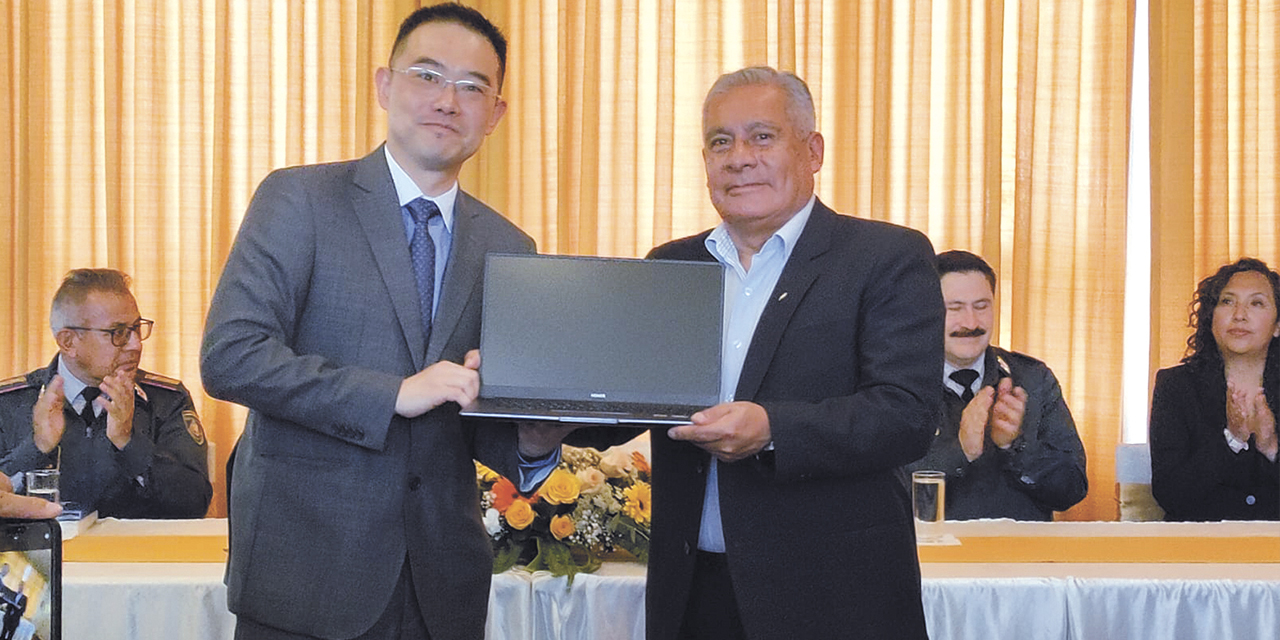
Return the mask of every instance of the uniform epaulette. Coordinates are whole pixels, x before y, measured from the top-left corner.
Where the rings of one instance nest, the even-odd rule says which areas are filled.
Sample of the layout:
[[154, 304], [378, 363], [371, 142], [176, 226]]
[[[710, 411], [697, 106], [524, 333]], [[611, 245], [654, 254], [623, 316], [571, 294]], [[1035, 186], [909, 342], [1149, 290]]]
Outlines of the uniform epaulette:
[[1005, 350], [1004, 357], [1007, 363], [1012, 362], [1016, 362], [1021, 365], [1031, 364], [1032, 365], [1044, 365], [1045, 363], [1041, 360], [1035, 357], [1019, 352]]
[[30, 383], [25, 375], [20, 375], [9, 378], [0, 381], [0, 394], [27, 388], [34, 386]]
[[179, 391], [182, 385], [180, 380], [157, 374], [150, 372], [143, 372], [139, 383], [175, 391]]

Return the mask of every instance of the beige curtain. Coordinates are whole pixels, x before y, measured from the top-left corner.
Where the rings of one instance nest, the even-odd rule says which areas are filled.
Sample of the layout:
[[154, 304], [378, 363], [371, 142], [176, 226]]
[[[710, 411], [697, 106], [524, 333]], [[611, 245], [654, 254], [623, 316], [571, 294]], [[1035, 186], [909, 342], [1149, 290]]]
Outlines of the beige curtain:
[[64, 273], [79, 266], [109, 266], [132, 274], [141, 312], [157, 321], [156, 331], [145, 346], [143, 367], [185, 380], [215, 447], [217, 477], [213, 514], [226, 512], [221, 469], [243, 422], [244, 410], [205, 397], [199, 380], [198, 353], [205, 311], [242, 215], [257, 183], [273, 168], [362, 155], [381, 140], [385, 126], [372, 89], [372, 73], [385, 59], [399, 22], [414, 6], [413, 2], [204, 0], [200, 2], [51, 0], [0, 0], [0, 181], [0, 224], [6, 231], [0, 262], [0, 304], [7, 318], [0, 343], [0, 372], [23, 372], [45, 364], [57, 350], [48, 327], [49, 299]]
[[1276, 107], [1280, 88], [1280, 3], [1275, 0], [1239, 0], [1228, 2], [1153, 0], [1151, 9], [1152, 195], [1152, 369], [1175, 365], [1185, 353], [1190, 300], [1198, 281], [1242, 256], [1259, 257], [1275, 268], [1280, 260], [1280, 117]]
[[[485, 192], [552, 252], [640, 256], [656, 243], [707, 228], [718, 221], [706, 198], [699, 148], [701, 98], [717, 74], [748, 64], [768, 64], [797, 71], [811, 83], [827, 143], [827, 163], [819, 177], [819, 196], [838, 210], [924, 229], [938, 248], [966, 248], [985, 255], [1001, 273], [1001, 327], [997, 342], [1047, 360], [1060, 377], [1090, 456], [1091, 496], [1067, 518], [1115, 519], [1114, 450], [1119, 438], [1121, 352], [1131, 15], [1129, 2], [1031, 2], [668, 2], [585, 3], [559, 12], [543, 11], [539, 3], [511, 3], [507, 22], [518, 45], [508, 86], [514, 118], [489, 146], [489, 153], [503, 145], [510, 179], [501, 182], [501, 199]], [[536, 101], [527, 96], [528, 82], [539, 82]], [[488, 163], [473, 163], [472, 170], [494, 171]]]
[[[548, 252], [637, 256], [658, 243], [717, 223], [706, 196], [700, 153], [700, 110], [703, 94], [717, 74], [752, 63], [795, 70], [812, 85], [828, 149], [818, 195], [838, 211], [919, 227], [941, 248], [966, 248], [985, 255], [1000, 272], [1000, 344], [1043, 358], [1057, 371], [1090, 454], [1090, 498], [1069, 517], [1114, 519], [1113, 449], [1118, 439], [1121, 311], [1131, 10], [1128, 1], [1093, 2], [674, 0], [490, 0], [473, 3], [507, 30], [512, 44], [504, 95], [511, 105], [506, 120], [464, 172], [462, 185], [509, 215]], [[0, 371], [22, 372], [45, 363], [55, 349], [47, 328], [48, 299], [64, 271], [82, 265], [116, 266], [133, 274], [142, 313], [159, 321], [143, 366], [185, 379], [217, 447], [219, 479], [213, 514], [224, 513], [220, 468], [243, 422], [243, 411], [202, 396], [197, 354], [205, 309], [249, 196], [273, 167], [362, 156], [382, 140], [385, 123], [372, 91], [372, 71], [383, 64], [397, 25], [416, 2], [216, 0], [178, 3], [149, 0], [0, 2], [0, 88], [1, 221], [9, 233], [0, 264], [0, 295], [11, 329], [0, 342]]]

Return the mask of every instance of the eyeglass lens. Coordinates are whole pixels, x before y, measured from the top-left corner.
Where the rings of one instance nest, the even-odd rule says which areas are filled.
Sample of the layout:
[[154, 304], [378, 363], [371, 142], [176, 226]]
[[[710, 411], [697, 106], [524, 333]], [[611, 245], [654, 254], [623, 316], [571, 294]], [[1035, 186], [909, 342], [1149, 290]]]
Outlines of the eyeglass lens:
[[118, 347], [127, 345], [129, 339], [130, 332], [137, 332], [140, 341], [145, 341], [151, 334], [154, 322], [149, 320], [141, 320], [133, 325], [117, 327], [111, 330], [111, 337], [113, 345]]

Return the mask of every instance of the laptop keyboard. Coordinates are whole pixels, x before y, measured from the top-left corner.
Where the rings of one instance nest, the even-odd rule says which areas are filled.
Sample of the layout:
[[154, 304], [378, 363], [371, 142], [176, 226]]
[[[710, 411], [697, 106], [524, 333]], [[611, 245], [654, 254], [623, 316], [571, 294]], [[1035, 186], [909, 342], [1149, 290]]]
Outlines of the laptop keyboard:
[[645, 415], [658, 417], [687, 418], [691, 413], [691, 407], [682, 405], [656, 405], [647, 403], [595, 402], [581, 402], [558, 400], [513, 398], [493, 399], [513, 409], [531, 412], [586, 412], [606, 414], [635, 415]]

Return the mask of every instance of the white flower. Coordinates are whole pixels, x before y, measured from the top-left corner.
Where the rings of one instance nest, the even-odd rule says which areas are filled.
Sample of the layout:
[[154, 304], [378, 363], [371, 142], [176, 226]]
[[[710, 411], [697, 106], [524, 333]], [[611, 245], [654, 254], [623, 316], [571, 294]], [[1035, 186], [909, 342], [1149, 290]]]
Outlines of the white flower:
[[614, 478], [619, 478], [627, 474], [632, 468], [632, 463], [630, 452], [615, 447], [608, 450], [602, 457], [599, 464], [599, 468], [607, 477]]
[[483, 520], [486, 530], [490, 536], [497, 536], [502, 530], [502, 525], [500, 519], [500, 515], [496, 509], [492, 508], [488, 508], [484, 514]]
[[581, 481], [581, 494], [594, 495], [610, 490], [610, 486], [604, 473], [600, 470], [596, 468], [588, 468], [576, 472], [576, 477]]

